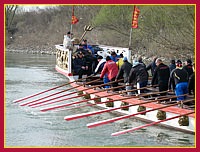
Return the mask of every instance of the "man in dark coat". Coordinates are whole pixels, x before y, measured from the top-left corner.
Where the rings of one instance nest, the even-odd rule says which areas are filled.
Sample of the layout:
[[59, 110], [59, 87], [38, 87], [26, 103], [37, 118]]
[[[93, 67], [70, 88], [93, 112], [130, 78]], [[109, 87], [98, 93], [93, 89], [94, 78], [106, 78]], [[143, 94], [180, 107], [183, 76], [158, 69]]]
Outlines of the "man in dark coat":
[[174, 59], [173, 58], [170, 62], [169, 69], [170, 67], [170, 72], [174, 69], [176, 68], [176, 64]]
[[[123, 59], [123, 63], [119, 70], [119, 71], [116, 77], [116, 80], [118, 80], [122, 78], [124, 79], [124, 83], [126, 83], [127, 87], [126, 85], [126, 90], [131, 90], [131, 87], [132, 86], [128, 85], [128, 79], [130, 71], [132, 67], [132, 64], [129, 62], [128, 61], [127, 57], [124, 57]], [[129, 91], [128, 94], [129, 95], [130, 95]]]
[[[189, 95], [192, 95], [192, 91], [195, 98], [195, 70], [193, 70], [194, 72], [190, 75], [188, 83], [188, 91]], [[195, 65], [193, 63], [193, 69], [195, 69]]]
[[193, 69], [192, 62], [190, 59], [187, 59], [185, 63], [186, 65], [182, 68], [188, 72], [188, 76], [189, 78], [192, 73], [193, 73]]
[[171, 88], [176, 91], [175, 92], [176, 96], [178, 96], [177, 99], [179, 101], [183, 100], [187, 97], [183, 96], [179, 96], [181, 95], [189, 93], [188, 92], [188, 74], [182, 67], [182, 62], [179, 60], [177, 60], [176, 65], [176, 69], [173, 70], [170, 74], [170, 76], [168, 86], [169, 90], [171, 90]]
[[86, 67], [86, 62], [84, 58], [83, 57], [83, 53], [82, 52], [78, 52], [76, 57], [73, 61], [73, 66], [75, 74], [78, 74], [79, 75], [78, 79], [81, 79], [82, 77], [82, 75], [86, 74], [88, 69], [87, 65]]
[[148, 70], [146, 71], [151, 70], [151, 75], [153, 76], [155, 68], [156, 68], [156, 63], [155, 62], [157, 58], [158, 57], [154, 57], [153, 61], [148, 65], [147, 64], [146, 70]]
[[[156, 58], [156, 63], [157, 67], [155, 69], [151, 84], [154, 85], [158, 84], [159, 90], [160, 92], [165, 91], [169, 90], [168, 89], [168, 83], [170, 75], [170, 71], [168, 66], [164, 64], [163, 63], [161, 59], [159, 57], [157, 60]], [[159, 94], [163, 96], [167, 94], [168, 93], [161, 93]], [[156, 81], [157, 80], [159, 81]]]
[[[139, 87], [142, 88], [142, 87], [146, 87], [148, 82], [148, 74], [143, 64], [142, 64], [137, 61], [135, 61], [132, 68], [131, 69], [128, 80], [128, 83], [130, 83], [134, 84], [139, 83]], [[145, 92], [143, 91], [145, 90], [140, 90], [141, 93]]]
[[127, 57], [125, 57], [123, 58], [123, 62], [124, 62], [119, 70], [119, 71], [116, 77], [116, 80], [118, 80], [122, 78], [124, 78], [124, 83], [127, 83], [128, 82], [128, 78], [130, 71], [132, 67], [132, 65], [129, 61], [128, 63]]

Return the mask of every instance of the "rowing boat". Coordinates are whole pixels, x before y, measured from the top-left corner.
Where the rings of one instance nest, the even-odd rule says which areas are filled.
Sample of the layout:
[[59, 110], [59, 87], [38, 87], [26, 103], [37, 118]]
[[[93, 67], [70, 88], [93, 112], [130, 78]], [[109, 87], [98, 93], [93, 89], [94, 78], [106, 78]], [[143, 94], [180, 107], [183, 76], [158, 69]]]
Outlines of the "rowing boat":
[[[76, 88], [81, 94], [85, 95], [86, 101], [90, 103], [89, 105], [94, 105], [105, 111], [98, 111], [90, 113], [86, 113], [75, 115], [70, 116], [66, 116], [64, 119], [68, 121], [74, 119], [82, 118], [88, 116], [105, 112], [114, 112], [124, 116], [121, 118], [116, 118], [108, 120], [104, 120], [101, 122], [96, 122], [86, 125], [90, 128], [95, 127], [101, 124], [104, 124], [127, 118], [136, 118], [144, 121], [153, 123], [158, 124], [162, 126], [181, 131], [194, 134], [195, 132], [195, 114], [194, 109], [188, 109], [180, 107], [177, 103], [167, 106], [160, 103], [164, 102], [159, 102], [155, 97], [151, 103], [152, 98], [153, 98], [152, 94], [156, 95], [156, 93], [151, 93], [144, 98], [144, 96], [140, 96], [128, 97], [130, 98], [125, 97], [121, 94], [114, 94], [113, 92], [103, 91], [98, 91], [94, 88], [89, 89], [90, 86], [96, 84], [84, 85], [80, 85], [85, 82], [80, 83], [70, 83], [71, 86]], [[56, 65], [55, 69], [60, 73], [64, 75], [68, 78], [70, 82], [75, 82], [78, 80], [78, 76], [72, 73], [72, 50], [66, 49], [61, 45], [55, 45], [56, 51]], [[118, 54], [123, 53], [123, 55], [129, 57], [129, 61], [131, 60], [130, 56], [131, 52], [128, 48], [116, 47], [99, 45], [98, 47], [102, 50], [97, 52], [100, 56], [104, 53], [109, 54], [110, 51], [114, 51]], [[87, 79], [87, 76], [82, 76], [86, 78], [85, 81], [91, 81], [91, 77]], [[122, 108], [122, 104], [126, 103], [124, 108]], [[160, 101], [164, 101], [161, 97]], [[111, 104], [106, 104], [110, 101]], [[165, 97], [168, 99], [171, 97]], [[96, 78], [98, 78], [98, 74]]]

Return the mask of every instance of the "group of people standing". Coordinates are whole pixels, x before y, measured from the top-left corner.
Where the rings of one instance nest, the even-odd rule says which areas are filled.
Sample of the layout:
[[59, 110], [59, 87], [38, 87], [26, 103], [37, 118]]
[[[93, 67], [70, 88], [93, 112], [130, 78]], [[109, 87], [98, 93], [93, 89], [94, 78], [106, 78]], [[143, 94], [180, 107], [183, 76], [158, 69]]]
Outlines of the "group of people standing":
[[73, 60], [72, 58], [73, 62], [72, 67], [74, 73], [78, 74], [78, 79], [81, 79], [82, 77], [82, 75], [86, 74], [88, 76], [92, 74], [93, 74], [93, 73], [98, 61], [97, 62], [97, 57], [93, 54], [93, 50], [91, 46], [84, 42], [87, 42], [84, 40], [79, 46], [79, 47], [73, 55]]
[[[78, 79], [81, 79], [82, 77], [82, 75], [88, 75], [88, 76], [92, 74], [97, 64], [97, 59], [95, 55], [94, 54], [94, 50], [91, 45], [88, 44], [86, 39], [83, 39], [82, 42], [75, 42], [77, 39], [74, 38], [72, 39], [73, 32], [72, 34], [69, 30], [66, 35], [64, 35], [63, 43], [63, 47], [72, 51], [73, 52], [72, 59], [72, 67], [73, 73], [78, 75]], [[75, 49], [77, 50], [73, 50], [74, 46], [74, 44], [78, 44], [78, 48]]]
[[[127, 89], [131, 90], [131, 86], [137, 84], [140, 88], [147, 87], [149, 75], [148, 71], [151, 70], [152, 79], [150, 84], [153, 86], [157, 85], [161, 96], [165, 96], [169, 90], [174, 90], [178, 101], [185, 99], [187, 93], [195, 95], [195, 82], [194, 65], [190, 59], [187, 59], [184, 66], [180, 60], [174, 61], [176, 60], [171, 60], [171, 64], [169, 66], [163, 63], [161, 58], [154, 57], [153, 62], [146, 66], [140, 57], [131, 64], [128, 60], [127, 57], [123, 57], [123, 53], [118, 56], [115, 52], [111, 52], [111, 56], [98, 56], [98, 57], [94, 55], [94, 51], [91, 45], [87, 44], [87, 40], [83, 40], [76, 51], [73, 60], [73, 67], [74, 73], [78, 74], [78, 79], [81, 79], [83, 74], [87, 74], [88, 75], [100, 73], [100, 78], [106, 83], [112, 81], [111, 86], [114, 87], [118, 86], [117, 80], [123, 78], [125, 83], [127, 84]], [[68, 36], [64, 38], [63, 46], [67, 48], [71, 46], [71, 42], [69, 40], [72, 33], [68, 32]], [[142, 93], [145, 91], [141, 88], [140, 93]], [[110, 87], [109, 85], [104, 87], [106, 88]]]
[[[122, 78], [124, 79], [124, 83], [126, 83], [128, 89], [132, 88], [128, 85], [132, 84], [133, 85], [138, 84], [140, 88], [146, 87], [148, 83], [148, 79], [149, 75], [148, 70], [151, 70], [152, 77], [151, 84], [153, 86], [158, 86], [159, 90], [161, 96], [165, 96], [168, 92], [173, 90], [175, 92], [178, 101], [183, 100], [186, 98], [186, 94], [191, 94], [195, 95], [195, 82], [194, 63], [192, 66], [192, 62], [190, 59], [186, 60], [184, 67], [182, 63], [180, 60], [176, 60], [178, 61], [173, 60], [169, 66], [163, 63], [162, 59], [156, 57], [154, 58], [152, 63], [151, 63], [147, 66], [142, 62], [142, 58], [140, 57], [131, 64], [132, 63], [128, 62], [127, 57], [123, 57], [123, 63], [119, 69], [117, 65], [111, 58], [112, 57], [107, 56], [106, 59], [104, 67], [102, 66], [101, 65], [102, 72], [100, 69], [101, 73], [100, 78], [103, 78], [107, 73], [109, 81], [114, 81], [118, 80]], [[140, 92], [143, 93], [145, 89], [141, 89]], [[116, 86], [116, 83], [113, 82], [113, 86]], [[102, 64], [104, 63], [98, 62]]]
[[185, 99], [188, 93], [191, 94], [195, 95], [195, 86], [194, 69], [193, 71], [194, 65], [192, 65], [192, 61], [190, 59], [186, 60], [184, 67], [181, 60], [177, 60], [175, 63], [173, 59], [169, 67], [163, 63], [161, 59], [157, 59], [156, 62], [157, 67], [155, 69], [152, 81], [152, 84], [155, 84], [156, 78], [158, 81], [159, 91], [163, 91], [168, 90], [168, 91], [172, 90], [175, 91], [176, 96], [178, 101], [181, 101]]

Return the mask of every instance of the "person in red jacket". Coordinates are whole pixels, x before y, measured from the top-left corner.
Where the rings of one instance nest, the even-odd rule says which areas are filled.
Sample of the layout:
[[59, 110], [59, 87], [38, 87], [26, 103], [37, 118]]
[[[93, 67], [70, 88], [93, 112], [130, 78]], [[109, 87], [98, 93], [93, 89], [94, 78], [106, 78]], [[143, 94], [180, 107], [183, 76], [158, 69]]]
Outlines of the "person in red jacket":
[[100, 79], [104, 79], [103, 78], [106, 73], [108, 74], [108, 78], [111, 82], [112, 81], [114, 82], [110, 85], [113, 87], [116, 87], [118, 85], [116, 81], [115, 83], [115, 79], [118, 73], [118, 69], [117, 64], [113, 61], [111, 59], [108, 55], [106, 58], [106, 62], [100, 76]]

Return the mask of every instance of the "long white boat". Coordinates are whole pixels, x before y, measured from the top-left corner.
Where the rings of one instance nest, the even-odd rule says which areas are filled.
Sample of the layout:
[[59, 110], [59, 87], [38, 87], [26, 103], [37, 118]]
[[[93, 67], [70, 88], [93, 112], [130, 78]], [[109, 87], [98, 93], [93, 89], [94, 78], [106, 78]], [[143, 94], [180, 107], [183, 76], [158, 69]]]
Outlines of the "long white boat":
[[[91, 89], [86, 86], [81, 85], [81, 83], [77, 83], [74, 81], [78, 79], [78, 76], [72, 73], [72, 51], [63, 47], [63, 45], [56, 45], [56, 70], [60, 73], [66, 76], [70, 81], [75, 83], [69, 83], [74, 87], [80, 92], [85, 95], [85, 97], [89, 103], [93, 104], [101, 109], [104, 109], [104, 111], [109, 112], [111, 111], [123, 115], [121, 119], [126, 117], [128, 118], [132, 117], [135, 118], [140, 119], [149, 123], [144, 127], [156, 124], [166, 127], [185, 132], [194, 134], [196, 125], [195, 120], [195, 113], [194, 109], [187, 109], [179, 107], [175, 101], [174, 105], [172, 104], [162, 104], [155, 101], [155, 97], [153, 101], [149, 98], [137, 98], [137, 96], [123, 96], [119, 94], [115, 94], [107, 92], [102, 90], [98, 92], [96, 89], [92, 88]], [[102, 53], [107, 53], [108, 55], [110, 51], [114, 51], [118, 54], [123, 52], [124, 56], [127, 56], [129, 61], [131, 60], [131, 54], [130, 49], [126, 48], [107, 46], [98, 46], [103, 50], [98, 52], [99, 55], [102, 55]], [[68, 120], [77, 118], [81, 118], [83, 116], [88, 116], [101, 113], [101, 112], [103, 110], [84, 114], [82, 114], [71, 116], [66, 116], [65, 119]], [[101, 122], [99, 122], [88, 124], [89, 128], [97, 126], [100, 124], [103, 124], [116, 121], [114, 117], [113, 119], [109, 120], [104, 120]], [[127, 103], [129, 105], [125, 108], [122, 108], [122, 103]], [[108, 104], [108, 101], [111, 101], [112, 104]], [[119, 118], [117, 116], [116, 120]]]

